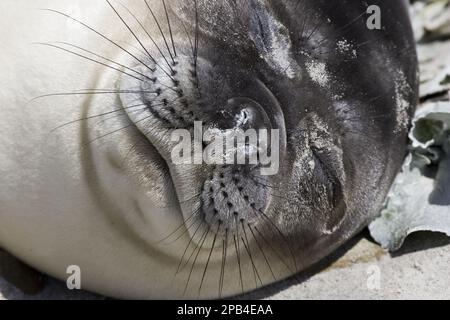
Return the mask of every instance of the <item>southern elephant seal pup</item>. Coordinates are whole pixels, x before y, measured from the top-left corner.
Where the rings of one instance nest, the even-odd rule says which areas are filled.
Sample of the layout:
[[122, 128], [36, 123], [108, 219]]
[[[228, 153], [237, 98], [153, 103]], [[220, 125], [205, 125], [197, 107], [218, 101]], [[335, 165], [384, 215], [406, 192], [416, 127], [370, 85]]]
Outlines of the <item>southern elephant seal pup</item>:
[[[237, 295], [288, 277], [316, 263], [362, 229], [377, 213], [404, 158], [408, 129], [417, 98], [417, 60], [406, 6], [403, 1], [243, 0], [51, 1], [4, 0], [0, 3], [1, 72], [0, 163], [0, 246], [43, 272], [65, 281], [70, 265], [79, 267], [82, 288], [117, 298], [216, 298]], [[179, 164], [173, 161], [174, 142], [170, 133], [179, 128], [192, 132], [198, 122], [219, 132], [240, 127], [275, 130], [280, 162], [275, 174], [263, 175], [258, 165]], [[368, 5], [381, 10], [381, 29], [368, 29]]]

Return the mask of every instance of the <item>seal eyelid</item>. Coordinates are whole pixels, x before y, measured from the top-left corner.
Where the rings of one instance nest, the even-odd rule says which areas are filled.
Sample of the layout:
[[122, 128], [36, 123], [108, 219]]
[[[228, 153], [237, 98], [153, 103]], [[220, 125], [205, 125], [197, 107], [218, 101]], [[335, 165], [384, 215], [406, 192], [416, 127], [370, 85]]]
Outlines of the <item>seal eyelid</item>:
[[318, 150], [315, 148], [311, 148], [315, 162], [319, 167], [321, 175], [324, 179], [323, 181], [326, 185], [329, 195], [330, 204], [334, 207], [338, 207], [341, 197], [342, 199], [342, 185], [335, 171], [328, 163], [332, 163], [332, 161], [329, 157], [326, 152]]
[[263, 23], [260, 16], [258, 12], [256, 12], [257, 24], [258, 30], [259, 28], [258, 33], [262, 40], [265, 41], [266, 37], [266, 36]]

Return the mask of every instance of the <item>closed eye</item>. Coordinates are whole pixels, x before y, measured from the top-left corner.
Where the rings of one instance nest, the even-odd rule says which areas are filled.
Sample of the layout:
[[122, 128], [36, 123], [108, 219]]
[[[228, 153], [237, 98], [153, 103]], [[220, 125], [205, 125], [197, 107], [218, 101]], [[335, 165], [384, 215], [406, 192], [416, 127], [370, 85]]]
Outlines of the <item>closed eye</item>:
[[322, 151], [312, 148], [312, 152], [315, 160], [317, 177], [321, 177], [321, 180], [326, 188], [327, 193], [329, 202], [334, 209], [340, 205], [341, 199], [343, 199], [343, 195], [342, 184], [335, 171], [329, 164], [334, 162], [333, 161], [328, 153], [329, 152]]

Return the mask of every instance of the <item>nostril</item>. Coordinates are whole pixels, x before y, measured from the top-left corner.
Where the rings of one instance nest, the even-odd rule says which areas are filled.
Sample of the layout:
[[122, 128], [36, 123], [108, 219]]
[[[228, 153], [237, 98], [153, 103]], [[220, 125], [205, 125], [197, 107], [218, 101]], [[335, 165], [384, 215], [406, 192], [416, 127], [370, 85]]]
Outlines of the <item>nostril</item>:
[[222, 109], [218, 111], [217, 118], [218, 127], [224, 130], [238, 128], [243, 130], [254, 129], [269, 129], [272, 127], [268, 116], [266, 112], [260, 104], [254, 100], [242, 97], [234, 98], [228, 100], [226, 105]]

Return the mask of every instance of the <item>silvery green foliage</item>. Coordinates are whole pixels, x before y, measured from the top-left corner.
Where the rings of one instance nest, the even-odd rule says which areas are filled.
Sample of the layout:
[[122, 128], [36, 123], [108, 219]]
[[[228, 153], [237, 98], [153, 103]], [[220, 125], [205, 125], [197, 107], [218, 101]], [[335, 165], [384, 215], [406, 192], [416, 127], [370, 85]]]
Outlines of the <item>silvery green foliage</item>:
[[369, 227], [372, 237], [385, 248], [391, 251], [395, 251], [399, 249], [408, 235], [418, 231], [426, 231], [441, 232], [450, 236], [450, 102], [444, 102], [428, 103], [419, 110], [414, 121], [414, 126], [410, 134], [411, 143], [411, 151], [405, 163], [402, 171], [398, 176], [387, 199], [385, 208], [382, 212], [381, 217], [375, 220]]

